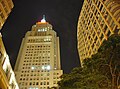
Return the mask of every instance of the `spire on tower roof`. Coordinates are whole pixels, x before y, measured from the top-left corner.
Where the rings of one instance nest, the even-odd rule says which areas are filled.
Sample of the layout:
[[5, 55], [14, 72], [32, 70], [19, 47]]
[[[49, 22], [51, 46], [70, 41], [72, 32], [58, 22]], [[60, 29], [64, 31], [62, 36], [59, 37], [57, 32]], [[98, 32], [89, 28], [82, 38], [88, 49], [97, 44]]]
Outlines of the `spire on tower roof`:
[[43, 15], [43, 20], [42, 18], [41, 23], [45, 23], [46, 22], [45, 17], [45, 15]]

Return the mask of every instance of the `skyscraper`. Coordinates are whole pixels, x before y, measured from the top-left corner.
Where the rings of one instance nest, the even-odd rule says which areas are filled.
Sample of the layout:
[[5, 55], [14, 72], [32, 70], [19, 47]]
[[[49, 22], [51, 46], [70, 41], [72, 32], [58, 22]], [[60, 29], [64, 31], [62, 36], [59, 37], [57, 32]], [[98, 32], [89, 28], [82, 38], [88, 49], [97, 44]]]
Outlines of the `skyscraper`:
[[12, 0], [0, 0], [0, 29], [1, 29], [6, 20], [10, 13], [14, 5], [13, 4]]
[[98, 49], [104, 40], [108, 38], [111, 34], [120, 34], [120, 0], [84, 0], [83, 6], [79, 17], [77, 35], [78, 45], [78, 49], [81, 63], [85, 58], [91, 57], [92, 54], [96, 53]]
[[18, 84], [19, 84], [20, 89], [47, 89], [51, 87], [57, 87], [57, 82], [61, 79], [59, 78], [63, 73], [62, 69], [61, 71], [60, 58], [59, 40], [59, 38], [56, 33], [52, 28], [52, 25], [45, 21], [45, 20], [44, 16], [43, 19], [42, 18], [41, 22], [37, 22], [36, 24], [32, 26], [32, 30], [27, 32], [24, 38], [23, 39], [18, 56], [15, 67], [15, 72]]

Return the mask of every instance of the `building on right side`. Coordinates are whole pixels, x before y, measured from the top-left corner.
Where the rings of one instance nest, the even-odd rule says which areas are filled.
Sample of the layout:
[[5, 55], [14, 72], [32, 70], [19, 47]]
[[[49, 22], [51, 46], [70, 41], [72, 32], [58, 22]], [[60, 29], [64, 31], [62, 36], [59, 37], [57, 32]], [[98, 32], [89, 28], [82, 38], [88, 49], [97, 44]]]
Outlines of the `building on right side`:
[[77, 31], [78, 48], [78, 50], [80, 58], [81, 64], [85, 58], [87, 58], [91, 57], [91, 55], [95, 54], [100, 46], [104, 40], [108, 38], [111, 34], [120, 34], [120, 0], [84, 0], [83, 6], [79, 17]]

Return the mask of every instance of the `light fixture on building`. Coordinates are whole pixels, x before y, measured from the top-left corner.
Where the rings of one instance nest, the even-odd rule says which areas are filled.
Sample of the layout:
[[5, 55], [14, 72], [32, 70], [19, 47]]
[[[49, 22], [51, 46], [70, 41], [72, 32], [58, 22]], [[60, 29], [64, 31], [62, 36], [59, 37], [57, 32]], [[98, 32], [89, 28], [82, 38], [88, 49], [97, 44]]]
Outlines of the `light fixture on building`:
[[41, 23], [45, 23], [46, 22], [45, 17], [45, 15], [43, 15], [43, 20], [42, 18]]

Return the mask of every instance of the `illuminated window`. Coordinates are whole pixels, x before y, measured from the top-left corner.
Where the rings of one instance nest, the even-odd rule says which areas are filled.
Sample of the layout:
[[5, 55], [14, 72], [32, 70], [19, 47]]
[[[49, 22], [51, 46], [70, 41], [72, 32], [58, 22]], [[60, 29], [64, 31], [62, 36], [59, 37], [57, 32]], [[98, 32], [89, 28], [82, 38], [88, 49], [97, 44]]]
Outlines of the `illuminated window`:
[[33, 70], [36, 68], [33, 66], [30, 68]]

